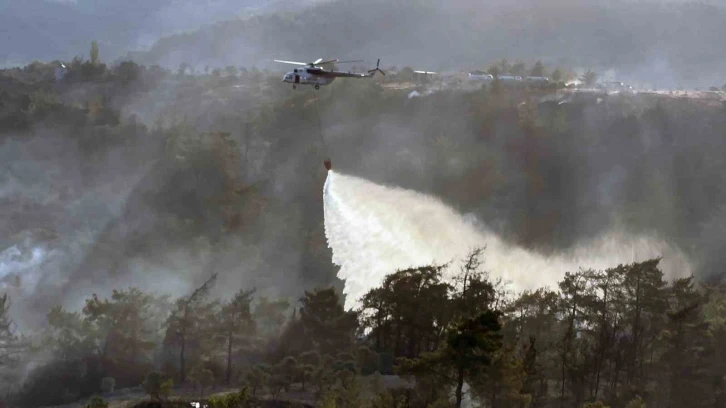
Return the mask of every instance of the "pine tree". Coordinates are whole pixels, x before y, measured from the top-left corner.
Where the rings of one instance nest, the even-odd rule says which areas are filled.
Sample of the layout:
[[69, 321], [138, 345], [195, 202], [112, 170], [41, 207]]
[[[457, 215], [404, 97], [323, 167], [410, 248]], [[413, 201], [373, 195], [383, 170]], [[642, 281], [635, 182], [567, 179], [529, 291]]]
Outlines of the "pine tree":
[[95, 65], [98, 64], [99, 60], [99, 47], [98, 42], [94, 40], [91, 44], [90, 55], [90, 60], [91, 64]]
[[540, 60], [537, 60], [535, 64], [530, 71], [530, 75], [536, 77], [540, 77], [545, 76], [545, 70], [544, 66]]
[[311, 292], [306, 291], [304, 296], [300, 299], [302, 306], [300, 310], [300, 321], [305, 333], [313, 343], [316, 350], [323, 354], [335, 354], [345, 350], [349, 350], [353, 343], [355, 330], [357, 326], [357, 316], [353, 313], [345, 311], [335, 289], [331, 287], [326, 289], [319, 289]]
[[217, 317], [218, 326], [216, 329], [216, 336], [225, 343], [226, 353], [226, 382], [229, 386], [231, 382], [232, 370], [232, 356], [234, 351], [245, 343], [249, 343], [254, 335], [255, 331], [255, 323], [252, 316], [251, 308], [252, 296], [255, 290], [239, 290], [230, 301], [222, 305]]
[[175, 346], [179, 347], [180, 384], [184, 384], [186, 380], [186, 360], [188, 347], [194, 345], [198, 350], [209, 338], [209, 330], [213, 330], [215, 324], [213, 313], [216, 302], [206, 302], [206, 296], [217, 275], [213, 274], [207, 281], [187, 297], [183, 297], [177, 300], [175, 307], [168, 319], [166, 324], [167, 328], [164, 344], [168, 346]]

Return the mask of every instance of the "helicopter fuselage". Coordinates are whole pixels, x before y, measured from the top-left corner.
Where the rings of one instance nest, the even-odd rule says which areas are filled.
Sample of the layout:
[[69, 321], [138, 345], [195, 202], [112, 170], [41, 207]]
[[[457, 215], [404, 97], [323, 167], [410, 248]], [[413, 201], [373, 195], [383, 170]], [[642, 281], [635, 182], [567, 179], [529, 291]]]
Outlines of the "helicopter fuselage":
[[[277, 62], [307, 66], [304, 68], [299, 68], [287, 73], [283, 76], [282, 82], [293, 84], [293, 89], [300, 85], [310, 85], [317, 89], [321, 86], [327, 85], [333, 82], [337, 77], [352, 78], [372, 78], [377, 71], [384, 75], [386, 74], [379, 69], [380, 59], [378, 61], [375, 69], [368, 70], [368, 73], [345, 72], [333, 70], [327, 70], [321, 67], [324, 65], [335, 62], [340, 62], [337, 60], [333, 60], [322, 62], [322, 58], [316, 61], [308, 64], [292, 61], [274, 60]], [[356, 61], [345, 61], [341, 63], [358, 62]]]
[[335, 76], [326, 76], [316, 75], [308, 72], [307, 68], [301, 68], [285, 74], [282, 82], [291, 83], [295, 86], [300, 85], [309, 85], [317, 87], [327, 85], [331, 83], [335, 80]]

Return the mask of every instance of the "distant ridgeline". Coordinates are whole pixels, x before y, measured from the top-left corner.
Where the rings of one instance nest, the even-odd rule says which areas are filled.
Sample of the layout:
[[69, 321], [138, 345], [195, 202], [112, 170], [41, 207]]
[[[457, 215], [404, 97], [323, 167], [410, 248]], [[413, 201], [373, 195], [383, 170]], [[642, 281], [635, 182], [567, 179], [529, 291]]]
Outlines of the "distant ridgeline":
[[[385, 64], [416, 67], [423, 70], [440, 71], [492, 64], [492, 56], [528, 60], [541, 59], [550, 64], [594, 69], [599, 71], [614, 70], [629, 81], [652, 82], [664, 87], [696, 87], [721, 86], [726, 81], [720, 73], [726, 68], [726, 53], [713, 45], [726, 35], [722, 22], [726, 16], [726, 9], [721, 5], [622, 1], [611, 4], [593, 1], [522, 3], [516, 1], [474, 4], [470, 1], [460, 0], [440, 4], [424, 0], [354, 2], [339, 0], [319, 4], [296, 12], [271, 14], [220, 22], [198, 30], [163, 38], [146, 51], [128, 54], [139, 63], [175, 67], [184, 62], [199, 69], [206, 65], [246, 65], [272, 69], [271, 52], [279, 57], [315, 59], [322, 50], [330, 57], [345, 59], [364, 58], [373, 61], [380, 57]], [[695, 23], [701, 30], [690, 29]], [[642, 21], [653, 22], [643, 26]]]

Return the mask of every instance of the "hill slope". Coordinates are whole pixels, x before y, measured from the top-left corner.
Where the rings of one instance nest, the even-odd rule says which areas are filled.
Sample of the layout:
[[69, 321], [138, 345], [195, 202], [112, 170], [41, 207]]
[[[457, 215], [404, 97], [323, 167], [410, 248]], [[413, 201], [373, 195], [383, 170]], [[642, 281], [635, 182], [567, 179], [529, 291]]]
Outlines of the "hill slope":
[[[534, 91], [443, 91], [412, 99], [409, 91], [384, 86], [398, 76], [393, 74], [370, 81], [337, 81], [328, 87], [293, 91], [276, 76], [250, 71], [234, 76], [187, 76], [126, 64], [111, 70], [76, 61], [62, 82], [32, 80], [53, 69], [51, 65], [0, 73], [0, 237], [0, 288], [7, 290], [25, 316], [13, 316], [26, 326], [42, 321], [49, 307], [58, 302], [76, 310], [87, 294], [132, 285], [167, 293], [182, 293], [207, 278], [211, 269], [220, 271], [221, 292], [247, 285], [275, 296], [296, 296], [300, 289], [337, 282], [324, 230], [321, 190], [326, 176], [321, 160], [331, 157], [337, 170], [382, 184], [406, 188], [439, 197], [462, 214], [472, 214], [510, 244], [547, 255], [569, 250], [617, 226], [626, 233], [655, 235], [687, 252], [701, 276], [718, 273], [723, 260], [726, 190], [726, 143], [721, 132], [726, 125], [723, 106], [700, 101], [645, 94], [577, 97], [560, 103]], [[523, 110], [521, 102], [540, 96], [543, 101]]]

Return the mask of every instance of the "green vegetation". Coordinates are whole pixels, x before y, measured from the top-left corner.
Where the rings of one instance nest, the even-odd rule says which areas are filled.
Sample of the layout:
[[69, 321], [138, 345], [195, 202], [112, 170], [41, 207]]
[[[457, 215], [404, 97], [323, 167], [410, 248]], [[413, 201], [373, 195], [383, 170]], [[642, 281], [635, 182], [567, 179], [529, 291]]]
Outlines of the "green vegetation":
[[[20, 407], [68, 403], [113, 389], [141, 386], [152, 400], [166, 400], [196, 383], [193, 395], [203, 397], [225, 385], [249, 389], [216, 406], [239, 406], [249, 399], [308, 397], [323, 406], [455, 406], [470, 398], [496, 407], [675, 406], [713, 407], [726, 402], [725, 287], [712, 277], [722, 268], [726, 162], [722, 105], [641, 95], [549, 100], [555, 89], [485, 88], [467, 92], [446, 89], [424, 98], [408, 98], [411, 89], [395, 89], [409, 70], [371, 81], [340, 81], [319, 91], [293, 91], [280, 85], [278, 76], [254, 70], [193, 77], [185, 65], [179, 74], [126, 62], [113, 66], [75, 59], [62, 79], [55, 80], [53, 63], [0, 71], [2, 139], [22, 144], [22, 154], [7, 150], [4, 161], [29, 160], [55, 185], [34, 184], [34, 177], [19, 179], [39, 189], [58, 191], [38, 205], [23, 195], [1, 202], [0, 230], [7, 238], [48, 225], [63, 228], [52, 216], [58, 213], [80, 222], [43, 246], [84, 256], [57, 268], [66, 280], [39, 279], [35, 307], [47, 315], [40, 338], [50, 359], [32, 370], [10, 397]], [[698, 279], [665, 280], [657, 260], [568, 273], [557, 286], [503, 297], [504, 286], [484, 273], [484, 250], [473, 251], [460, 275], [445, 280], [440, 264], [395, 271], [361, 299], [361, 310], [344, 311], [322, 226], [321, 188], [325, 175], [319, 160], [331, 151], [340, 170], [436, 195], [485, 220], [498, 220], [497, 231], [509, 242], [551, 253], [574, 247], [616, 221], [634, 232], [651, 230], [685, 248], [698, 263]], [[159, 297], [156, 288], [121, 288], [105, 294], [83, 293], [84, 307], [76, 311], [62, 307], [64, 293], [81, 293], [100, 281], [117, 282], [140, 270], [166, 283], [192, 276], [201, 285]], [[9, 296], [0, 297], [0, 364], [11, 365], [22, 343], [8, 317]], [[101, 188], [124, 190], [123, 211], [88, 206], [79, 192], [102, 192]], [[545, 65], [502, 61], [495, 69], [537, 74]], [[201, 260], [220, 258], [232, 272], [223, 277]], [[79, 172], [78, 181], [52, 176], [55, 167]], [[95, 245], [84, 246], [74, 233], [86, 227]], [[164, 276], [154, 265], [167, 265], [172, 274]], [[211, 286], [222, 280], [224, 297]], [[394, 373], [405, 385], [392, 387]]]
[[199, 387], [200, 393], [201, 398], [204, 394], [205, 388], [209, 388], [211, 386], [215, 383], [214, 373], [210, 370], [203, 367], [203, 366], [199, 366], [193, 370], [189, 377], [189, 378], [195, 386]]
[[92, 398], [90, 402], [86, 407], [87, 408], [108, 408], [108, 403], [106, 403], [103, 399], [103, 398], [97, 396]]
[[[627, 403], [629, 408], [671, 401], [703, 407], [725, 398], [723, 384], [707, 380], [722, 375], [723, 361], [717, 358], [718, 345], [726, 343], [726, 330], [710, 322], [707, 311], [726, 294], [724, 286], [696, 286], [692, 277], [666, 282], [656, 259], [600, 271], [586, 270], [566, 274], [557, 291], [545, 289], [524, 293], [513, 299], [504, 298], [480, 267], [483, 250], [473, 250], [464, 268], [451, 283], [444, 283], [441, 267], [435, 266], [398, 271], [367, 294], [357, 313], [344, 312], [338, 295], [331, 289], [310, 290], [300, 300], [300, 314], [288, 320], [272, 353], [256, 350], [269, 364], [242, 368], [246, 390], [209, 399], [210, 406], [231, 407], [245, 406], [263, 392], [279, 400], [294, 391], [306, 392], [306, 383], [321, 406], [358, 407], [393, 403], [396, 390], [380, 386], [381, 355], [391, 352], [397, 361], [394, 371], [417, 382], [410, 401], [415, 406], [461, 406], [465, 396], [496, 406], [550, 406], [603, 407]], [[57, 308], [49, 316], [49, 324], [66, 335], [52, 339], [57, 350], [70, 347], [78, 357], [66, 352], [67, 361], [102, 357], [95, 344], [105, 344], [106, 350], [135, 342], [119, 337], [104, 337], [109, 343], [98, 343], [97, 330], [76, 315]], [[227, 342], [198, 343], [187, 337], [188, 358], [199, 362], [188, 376], [203, 398], [207, 389], [224, 381], [215, 375], [214, 363], [229, 359]], [[253, 292], [241, 291], [226, 305], [214, 300], [201, 300], [186, 313], [189, 319], [213, 318], [232, 304], [248, 304]], [[143, 383], [145, 391], [157, 401], [169, 397], [172, 385], [171, 372], [149, 372]], [[114, 312], [114, 302], [93, 297], [86, 304], [106, 306], [103, 313], [94, 308], [93, 322], [110, 320]], [[132, 302], [126, 309], [141, 311], [148, 298], [135, 288]], [[211, 325], [201, 329], [208, 338], [225, 333], [228, 327]], [[361, 375], [373, 377], [374, 386], [364, 388]], [[165, 344], [165, 349], [178, 352], [180, 344]], [[249, 327], [251, 318], [246, 311], [241, 319]], [[244, 335], [250, 339], [258, 334], [252, 330]], [[128, 300], [115, 291], [116, 301]], [[53, 381], [47, 375], [34, 381]]]
[[[529, 75], [534, 76], [545, 76], [546, 72], [544, 66], [541, 61], [537, 60], [535, 64], [531, 69]], [[557, 80], [559, 79], [554, 79]]]
[[146, 377], [143, 383], [144, 391], [151, 397], [157, 400], [161, 400], [163, 398], [168, 398], [173, 384], [173, 380], [169, 379], [164, 380], [164, 375], [159, 372], [150, 372]]
[[98, 42], [94, 40], [91, 44], [90, 54], [90, 60], [91, 64], [97, 64], [99, 61], [99, 47]]
[[208, 399], [207, 403], [209, 408], [245, 408], [254, 406], [248, 392], [247, 388], [244, 388], [240, 391], [227, 394], [219, 397], [215, 396]]

